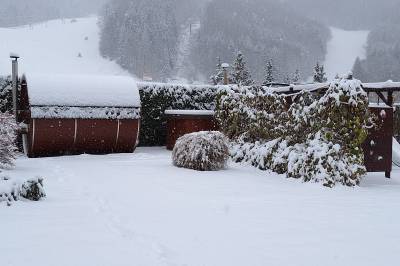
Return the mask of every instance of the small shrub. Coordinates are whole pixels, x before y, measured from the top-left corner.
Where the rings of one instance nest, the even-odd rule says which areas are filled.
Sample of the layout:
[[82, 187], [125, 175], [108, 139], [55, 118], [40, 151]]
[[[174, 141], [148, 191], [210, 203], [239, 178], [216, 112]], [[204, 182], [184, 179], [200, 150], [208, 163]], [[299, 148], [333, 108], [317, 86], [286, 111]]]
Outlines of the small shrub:
[[12, 202], [20, 200], [22, 198], [33, 201], [38, 201], [42, 198], [47, 197], [43, 187], [43, 178], [39, 177], [32, 178], [24, 180], [13, 179], [8, 177], [0, 177], [0, 202], [6, 201], [8, 206], [10, 206]]
[[186, 168], [201, 171], [217, 171], [225, 168], [226, 166], [229, 155], [228, 139], [220, 132], [208, 132], [204, 131], [202, 132], [198, 132], [185, 135], [178, 139], [173, 150], [172, 157], [173, 155], [173, 164], [178, 167]]
[[33, 201], [38, 201], [42, 198], [46, 196], [43, 186], [43, 178], [39, 177], [35, 178], [33, 178], [26, 181], [21, 185], [21, 189], [20, 196], [24, 198]]

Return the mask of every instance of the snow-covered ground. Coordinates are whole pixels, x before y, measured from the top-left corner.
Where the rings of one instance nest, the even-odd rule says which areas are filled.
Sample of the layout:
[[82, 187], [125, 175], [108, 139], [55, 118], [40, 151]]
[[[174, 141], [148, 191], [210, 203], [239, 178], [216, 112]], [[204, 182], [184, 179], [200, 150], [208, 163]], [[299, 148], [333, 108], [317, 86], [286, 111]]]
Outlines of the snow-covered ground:
[[369, 31], [347, 31], [332, 27], [331, 28], [331, 33], [332, 37], [328, 43], [327, 48], [327, 53], [324, 64], [328, 79], [331, 80], [338, 74], [341, 75], [347, 73], [352, 70], [355, 61], [358, 56], [360, 59], [364, 59], [366, 55], [366, 47]]
[[395, 165], [400, 167], [400, 145], [394, 137], [393, 139], [393, 143], [392, 154], [392, 158], [393, 162]]
[[78, 18], [74, 23], [70, 19], [62, 20], [55, 20], [42, 23], [14, 28], [0, 28], [0, 34], [1, 38], [0, 45], [0, 75], [9, 75], [11, 72], [11, 65], [10, 60], [8, 60], [10, 52], [18, 53], [21, 57], [20, 72], [39, 73], [96, 74], [119, 75], [128, 75], [125, 71], [115, 63], [101, 57], [99, 50], [99, 29], [96, 16], [87, 18]]
[[46, 176], [45, 187], [48, 197], [42, 202], [18, 202], [9, 207], [0, 204], [0, 264], [6, 266], [40, 265], [45, 266], [61, 266], [182, 265], [333, 265], [337, 266], [374, 265], [394, 266], [399, 264], [400, 258], [400, 171], [395, 169], [392, 180], [385, 179], [383, 173], [369, 174], [358, 188], [337, 187], [331, 190], [316, 184], [306, 184], [252, 168], [231, 164], [228, 170], [217, 172], [199, 172], [176, 168], [171, 165], [171, 153], [161, 148], [141, 148], [133, 154], [96, 156], [86, 155], [66, 157], [33, 159], [21, 158], [17, 161], [17, 168], [7, 174], [22, 176], [35, 175]]

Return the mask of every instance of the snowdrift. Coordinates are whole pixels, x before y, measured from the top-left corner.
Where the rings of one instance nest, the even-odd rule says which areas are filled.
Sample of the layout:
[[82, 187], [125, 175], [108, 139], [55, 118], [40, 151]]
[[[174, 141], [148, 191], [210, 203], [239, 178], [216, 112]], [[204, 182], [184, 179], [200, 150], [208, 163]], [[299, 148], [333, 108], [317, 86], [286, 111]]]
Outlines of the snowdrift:
[[394, 137], [393, 139], [393, 144], [392, 153], [393, 151], [392, 158], [393, 164], [399, 167], [400, 167], [400, 145]]

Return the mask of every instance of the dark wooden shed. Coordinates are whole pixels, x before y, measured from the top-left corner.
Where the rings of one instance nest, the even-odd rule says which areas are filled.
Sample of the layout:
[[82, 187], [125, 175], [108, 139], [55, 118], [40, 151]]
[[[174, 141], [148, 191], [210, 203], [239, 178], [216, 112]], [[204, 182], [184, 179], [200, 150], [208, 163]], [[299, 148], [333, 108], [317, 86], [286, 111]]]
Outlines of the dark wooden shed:
[[22, 77], [21, 88], [18, 93], [17, 114], [17, 120], [25, 124], [22, 134], [24, 149], [29, 157], [51, 156], [88, 153], [93, 154], [120, 153], [129, 153], [134, 151], [138, 143], [140, 124], [140, 98], [138, 89], [133, 78], [122, 76], [90, 76], [76, 75], [72, 76], [66, 75], [30, 75]]
[[202, 110], [168, 110], [164, 112], [167, 117], [167, 149], [172, 151], [178, 138], [186, 134], [195, 132], [204, 131], [209, 131], [218, 130], [216, 119], [214, 117], [214, 111]]

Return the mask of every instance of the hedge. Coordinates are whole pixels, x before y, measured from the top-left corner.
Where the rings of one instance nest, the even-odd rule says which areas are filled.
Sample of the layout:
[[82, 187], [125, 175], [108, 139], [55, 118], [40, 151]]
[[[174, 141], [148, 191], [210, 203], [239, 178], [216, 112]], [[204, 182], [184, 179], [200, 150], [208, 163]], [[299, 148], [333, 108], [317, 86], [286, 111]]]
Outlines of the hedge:
[[165, 110], [172, 109], [197, 110], [214, 110], [216, 102], [215, 99], [221, 87], [204, 85], [206, 86], [196, 86], [153, 83], [138, 83], [142, 105], [141, 116], [140, 143], [141, 146], [164, 146], [166, 143], [166, 121]]
[[338, 183], [349, 186], [358, 185], [365, 172], [363, 151], [361, 146], [367, 136], [367, 128], [372, 125], [371, 116], [368, 111], [368, 98], [359, 80], [341, 79], [332, 82], [326, 93], [322, 96], [305, 91], [291, 97], [279, 94], [265, 88], [247, 87], [232, 89], [221, 92], [218, 98], [216, 116], [222, 130], [232, 141], [231, 155], [236, 162], [246, 162], [263, 170], [271, 170], [289, 177], [302, 179], [304, 181], [320, 182], [324, 185], [331, 187]]

